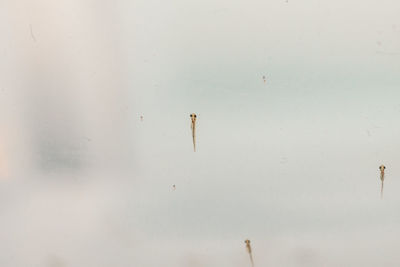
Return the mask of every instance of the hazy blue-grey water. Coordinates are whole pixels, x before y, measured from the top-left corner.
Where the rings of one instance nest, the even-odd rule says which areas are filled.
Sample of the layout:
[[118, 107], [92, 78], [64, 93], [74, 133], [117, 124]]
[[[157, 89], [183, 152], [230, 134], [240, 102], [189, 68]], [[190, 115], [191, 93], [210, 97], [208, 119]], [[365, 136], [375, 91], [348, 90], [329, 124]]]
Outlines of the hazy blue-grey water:
[[[224, 1], [117, 1], [106, 3], [95, 1], [6, 1], [0, 2], [0, 162], [0, 266], [10, 267], [165, 266], [251, 266], [243, 240], [251, 239], [255, 266], [399, 266], [400, 258], [398, 252], [400, 187], [399, 148], [400, 80], [399, 3], [395, 1]], [[197, 114], [197, 152], [193, 153], [189, 115], [192, 111]], [[380, 183], [378, 166], [386, 165], [384, 199], [380, 200]]]

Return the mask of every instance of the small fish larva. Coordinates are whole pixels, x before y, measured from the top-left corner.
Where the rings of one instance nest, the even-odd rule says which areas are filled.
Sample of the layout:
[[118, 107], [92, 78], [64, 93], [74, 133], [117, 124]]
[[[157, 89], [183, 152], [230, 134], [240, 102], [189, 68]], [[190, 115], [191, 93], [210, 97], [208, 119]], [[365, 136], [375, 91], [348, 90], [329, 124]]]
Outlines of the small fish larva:
[[190, 113], [191, 123], [192, 137], [193, 141], [194, 151], [196, 151], [196, 139], [195, 141], [196, 136], [195, 132], [196, 128], [196, 123], [197, 115], [193, 113], [191, 115]]
[[384, 185], [385, 171], [386, 167], [384, 165], [380, 165], [382, 166], [379, 166], [380, 173], [381, 185], [381, 200], [383, 197], [383, 189]]
[[251, 263], [251, 266], [254, 267], [254, 264], [252, 254], [252, 250], [250, 244], [250, 240], [246, 239], [245, 241], [247, 250], [249, 254]]

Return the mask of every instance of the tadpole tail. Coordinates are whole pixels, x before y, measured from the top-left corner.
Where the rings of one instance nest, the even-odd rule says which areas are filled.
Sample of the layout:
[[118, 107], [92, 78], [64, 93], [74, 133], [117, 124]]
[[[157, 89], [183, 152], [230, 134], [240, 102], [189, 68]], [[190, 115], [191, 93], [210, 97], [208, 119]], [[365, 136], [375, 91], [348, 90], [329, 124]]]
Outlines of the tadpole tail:
[[192, 136], [193, 142], [194, 152], [196, 152], [196, 148], [195, 135], [195, 124], [192, 124]]
[[254, 263], [251, 251], [249, 254], [250, 256], [251, 266], [254, 267]]
[[381, 199], [383, 199], [383, 190], [384, 186], [384, 182], [382, 179], [381, 186]]

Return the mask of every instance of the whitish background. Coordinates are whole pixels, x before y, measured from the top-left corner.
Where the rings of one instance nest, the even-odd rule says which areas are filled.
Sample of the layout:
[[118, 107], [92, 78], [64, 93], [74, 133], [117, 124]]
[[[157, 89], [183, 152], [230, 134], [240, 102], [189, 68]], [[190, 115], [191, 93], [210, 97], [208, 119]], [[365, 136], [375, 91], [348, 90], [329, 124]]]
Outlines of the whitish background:
[[[132, 1], [50, 0], [25, 1], [1, 0], [0, 8], [0, 267], [160, 267], [250, 267], [243, 240], [251, 239], [256, 266], [400, 266], [400, 138], [400, 2], [396, 0], [270, 0], [258, 1], [212, 0], [194, 1], [136, 0]], [[198, 151], [193, 153], [189, 115], [192, 111], [198, 114]], [[387, 172], [384, 200], [380, 200], [380, 184], [378, 167], [385, 163]]]

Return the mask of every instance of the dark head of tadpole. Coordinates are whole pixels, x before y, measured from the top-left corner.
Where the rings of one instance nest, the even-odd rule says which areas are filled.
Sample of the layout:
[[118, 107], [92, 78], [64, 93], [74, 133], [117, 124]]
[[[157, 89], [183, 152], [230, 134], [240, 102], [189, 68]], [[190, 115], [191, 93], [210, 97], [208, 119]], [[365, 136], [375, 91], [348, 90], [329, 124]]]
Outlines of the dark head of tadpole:
[[250, 240], [246, 239], [244, 242], [249, 245], [250, 244]]
[[193, 113], [189, 115], [191, 116], [190, 117], [193, 123], [194, 121], [195, 123], [197, 116], [197, 115]]
[[386, 167], [384, 165], [380, 165], [382, 166], [379, 166], [379, 169], [382, 173], [384, 171]]

